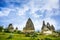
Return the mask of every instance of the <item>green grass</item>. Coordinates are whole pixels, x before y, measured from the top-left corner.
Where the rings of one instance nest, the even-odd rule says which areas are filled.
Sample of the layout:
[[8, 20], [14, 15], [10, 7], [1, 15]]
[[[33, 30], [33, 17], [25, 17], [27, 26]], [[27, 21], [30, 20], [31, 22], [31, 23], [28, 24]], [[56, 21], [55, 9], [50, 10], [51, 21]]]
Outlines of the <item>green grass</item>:
[[48, 35], [49, 36], [43, 35], [36, 35], [38, 36], [34, 38], [30, 37], [26, 37], [25, 34], [13, 34], [12, 38], [8, 38], [10, 35], [10, 33], [3, 33], [5, 34], [1, 33], [0, 34], [0, 40], [34, 40], [47, 38], [54, 40], [60, 40], [60, 37], [55, 37]]

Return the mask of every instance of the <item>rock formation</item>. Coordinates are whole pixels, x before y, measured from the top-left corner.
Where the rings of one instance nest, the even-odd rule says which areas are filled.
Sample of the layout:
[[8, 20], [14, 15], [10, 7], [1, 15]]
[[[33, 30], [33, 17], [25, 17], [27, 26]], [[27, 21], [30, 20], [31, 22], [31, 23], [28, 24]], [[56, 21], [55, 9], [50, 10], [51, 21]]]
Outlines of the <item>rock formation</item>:
[[8, 26], [8, 30], [9, 32], [13, 32], [14, 30], [14, 28], [12, 24], [9, 24]]
[[34, 29], [34, 25], [31, 19], [29, 18], [27, 22], [25, 27], [23, 28], [23, 32], [34, 32], [35, 28]]
[[49, 24], [48, 21], [46, 26], [45, 21], [43, 21], [43, 24], [41, 30], [42, 33], [48, 35], [48, 34], [52, 34], [55, 30], [54, 26]]

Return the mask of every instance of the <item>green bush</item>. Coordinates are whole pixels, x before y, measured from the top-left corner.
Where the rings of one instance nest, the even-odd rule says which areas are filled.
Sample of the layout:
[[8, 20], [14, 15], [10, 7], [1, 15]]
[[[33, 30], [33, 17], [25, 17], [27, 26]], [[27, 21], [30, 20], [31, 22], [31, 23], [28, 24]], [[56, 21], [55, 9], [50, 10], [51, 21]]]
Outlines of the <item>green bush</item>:
[[0, 32], [2, 32], [3, 28], [3, 26], [0, 26]]
[[17, 31], [18, 35], [19, 34], [23, 33], [21, 31]]
[[51, 40], [53, 39], [47, 38], [43, 39], [46, 40]]
[[25, 35], [26, 37], [30, 37], [30, 33], [26, 33]]
[[6, 39], [9, 39], [13, 38], [13, 35], [8, 35], [10, 36]]

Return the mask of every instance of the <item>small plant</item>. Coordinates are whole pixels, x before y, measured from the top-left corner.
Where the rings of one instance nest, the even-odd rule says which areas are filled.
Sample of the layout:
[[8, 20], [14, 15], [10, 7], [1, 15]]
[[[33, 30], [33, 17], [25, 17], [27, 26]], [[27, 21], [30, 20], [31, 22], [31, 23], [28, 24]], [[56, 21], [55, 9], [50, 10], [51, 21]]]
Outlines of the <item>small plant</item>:
[[38, 38], [37, 40], [39, 40]]
[[31, 34], [30, 38], [31, 36], [31, 40], [36, 40], [35, 37], [36, 39], [37, 35], [38, 34], [35, 33]]
[[11, 39], [13, 37], [12, 32], [7, 39]]

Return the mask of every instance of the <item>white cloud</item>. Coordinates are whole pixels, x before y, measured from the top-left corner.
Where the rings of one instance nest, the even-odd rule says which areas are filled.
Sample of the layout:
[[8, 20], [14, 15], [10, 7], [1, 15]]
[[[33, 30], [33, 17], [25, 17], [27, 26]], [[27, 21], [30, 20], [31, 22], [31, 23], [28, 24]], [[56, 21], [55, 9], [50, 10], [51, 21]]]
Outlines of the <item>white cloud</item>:
[[39, 15], [35, 13], [31, 13], [31, 16], [35, 18], [38, 18], [43, 16], [44, 15]]
[[24, 21], [20, 20], [23, 22], [17, 23], [12, 24], [14, 25], [14, 28], [18, 27], [18, 30], [23, 30], [23, 29], [26, 25], [26, 21], [28, 20], [22, 20]]
[[39, 19], [37, 19], [33, 21], [34, 25], [36, 31], [41, 30], [42, 24], [42, 19], [37, 20]]
[[[25, 12], [30, 9], [26, 6], [25, 8], [25, 6], [22, 8], [17, 7], [7, 8], [2, 8], [2, 10], [0, 12], [0, 16], [8, 16], [11, 12], [12, 11], [18, 15], [20, 16], [24, 16], [26, 13]], [[13, 14], [13, 13], [12, 12], [12, 14]]]
[[[53, 7], [54, 9], [58, 9], [59, 7], [59, 3], [58, 5], [59, 0], [33, 0], [31, 1], [27, 4], [25, 5], [28, 6], [30, 9], [31, 16], [32, 15], [35, 17], [40, 18], [38, 17], [42, 15], [37, 15], [37, 13], [34, 13], [38, 10], [41, 10], [39, 11], [44, 12], [46, 10], [47, 10], [46, 17], [51, 16], [52, 14], [52, 16], [56, 14], [60, 15], [58, 14], [60, 13], [53, 13], [53, 9], [52, 11]], [[40, 14], [40, 13], [39, 12], [39, 14]]]
[[0, 16], [8, 16], [9, 12], [10, 14], [10, 9], [8, 8], [4, 8], [4, 10], [3, 8], [1, 12], [0, 10]]
[[[37, 15], [37, 13], [34, 13], [38, 10], [41, 10], [39, 11], [44, 12], [44, 10], [47, 10], [48, 11], [46, 15], [48, 14], [52, 15], [50, 14], [55, 14], [51, 12], [53, 8], [57, 9], [58, 7], [58, 2], [60, 1], [56, 0], [30, 0], [30, 1], [26, 3], [28, 4], [23, 4], [25, 5], [21, 7], [23, 8], [19, 8], [19, 6], [17, 10], [19, 11], [17, 12], [19, 16], [24, 15], [25, 15], [25, 12], [30, 9], [31, 16], [32, 15], [35, 17], [39, 18], [41, 15]], [[11, 0], [9, 1], [16, 2], [22, 2], [19, 0], [14, 0], [16, 1]], [[14, 6], [12, 7], [16, 9]], [[26, 0], [23, 2], [28, 1]], [[8, 0], [7, 2], [9, 2]], [[11, 7], [11, 6], [10, 5], [10, 7]]]
[[48, 11], [50, 10], [45, 11], [46, 13], [46, 17], [50, 17], [60, 15], [59, 10], [60, 9], [51, 9], [53, 10]]
[[[58, 15], [60, 15], [58, 11], [57, 10], [55, 14], [52, 9], [55, 8], [53, 9], [58, 9], [59, 4], [57, 3], [60, 1], [56, 0], [30, 0], [30, 2], [28, 2], [28, 3], [23, 5], [21, 9], [19, 5], [19, 7], [15, 7], [12, 5], [11, 4], [9, 8], [11, 9], [5, 9], [1, 11], [0, 12], [0, 16], [6, 16], [11, 12], [9, 11], [14, 11], [18, 14], [17, 15], [26, 17], [27, 16], [26, 12], [30, 9], [30, 11], [29, 12], [32, 17], [38, 19], [33, 22], [37, 31], [38, 28], [40, 31], [42, 24], [42, 20], [46, 20], [44, 21], [51, 23], [49, 24], [53, 24], [56, 28], [57, 26], [56, 27], [57, 23], [56, 20], [52, 19], [51, 16]], [[45, 15], [47, 17], [44, 17], [44, 19], [39, 18], [44, 15], [42, 14], [43, 15], [38, 15], [41, 13], [37, 14], [36, 11], [38, 11], [39, 10], [43, 13], [46, 9], [47, 11]], [[19, 27], [18, 28], [22, 30], [23, 27], [25, 23], [24, 21], [22, 24], [18, 25]], [[16, 1], [19, 2], [19, 1], [20, 0]], [[14, 25], [17, 26], [17, 24]], [[12, 1], [13, 0], [11, 0], [11, 1]], [[8, 2], [8, 1], [7, 0], [7, 2]], [[23, 20], [22, 19], [22, 21], [23, 21]]]
[[26, 6], [24, 6], [24, 7], [20, 9], [19, 7], [18, 10], [18, 15], [21, 16], [25, 15], [27, 13], [25, 12], [29, 10], [30, 9]]
[[48, 0], [44, 6], [43, 5], [42, 9], [47, 10], [52, 10], [52, 8], [58, 8], [58, 4], [59, 6], [58, 2], [60, 1], [56, 0]]

